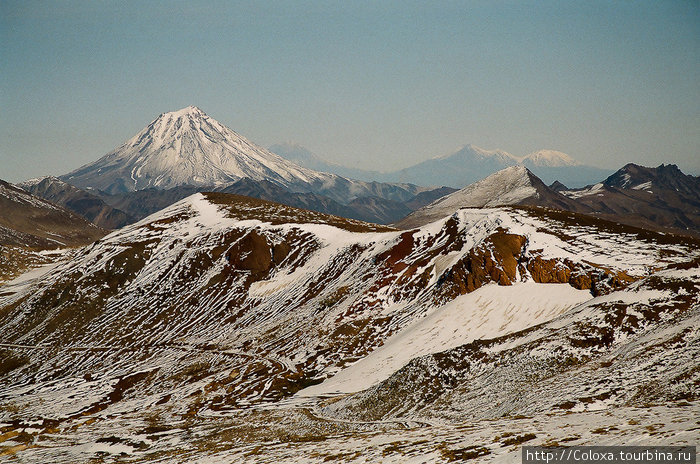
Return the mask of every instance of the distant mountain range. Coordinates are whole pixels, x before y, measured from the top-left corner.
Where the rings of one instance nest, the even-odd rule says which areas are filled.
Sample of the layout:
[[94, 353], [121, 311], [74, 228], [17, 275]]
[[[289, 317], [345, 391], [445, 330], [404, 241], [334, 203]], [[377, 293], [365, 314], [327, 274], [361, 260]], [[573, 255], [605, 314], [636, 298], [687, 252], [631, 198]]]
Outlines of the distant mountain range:
[[547, 186], [527, 168], [521, 165], [506, 168], [486, 178], [441, 198], [415, 211], [394, 225], [401, 228], [410, 228], [422, 225], [462, 208], [487, 208], [501, 206], [534, 206], [581, 213], [641, 228], [686, 235], [700, 236], [700, 177], [686, 175], [674, 165], [662, 165], [654, 169], [633, 164], [628, 164], [602, 182], [579, 189], [569, 189], [558, 181]]
[[364, 196], [376, 196], [394, 201], [406, 201], [428, 188], [407, 184], [390, 184], [352, 180], [330, 173], [317, 171], [299, 166], [251, 142], [207, 115], [197, 107], [191, 106], [177, 111], [162, 114], [127, 142], [101, 158], [60, 177], [64, 181], [83, 189], [94, 189], [110, 194], [118, 194], [152, 188], [165, 190], [186, 185], [209, 189], [222, 188], [241, 179], [270, 182], [295, 193], [314, 193], [326, 196], [343, 204]]
[[585, 165], [562, 152], [551, 150], [539, 150], [522, 157], [518, 157], [502, 150], [486, 150], [473, 145], [467, 145], [452, 154], [436, 157], [406, 168], [389, 172], [370, 171], [351, 168], [328, 162], [298, 144], [274, 144], [269, 150], [302, 166], [365, 180], [373, 180], [385, 182], [406, 182], [422, 185], [449, 186], [455, 188], [464, 187], [506, 167], [518, 165], [526, 166], [546, 183], [557, 181], [572, 187], [580, 187], [597, 182], [611, 174], [613, 171]]
[[272, 144], [268, 150], [300, 166], [319, 171], [333, 173], [349, 178], [367, 181], [373, 181], [386, 182], [390, 176], [378, 171], [366, 170], [345, 166], [335, 163], [328, 162], [301, 145], [293, 143]]
[[445, 188], [424, 191], [404, 202], [390, 200], [376, 196], [359, 197], [346, 204], [340, 203], [326, 196], [310, 192], [304, 193], [292, 192], [267, 180], [257, 181], [247, 178], [243, 178], [224, 187], [197, 187], [185, 185], [163, 190], [154, 188], [116, 194], [110, 194], [97, 190], [81, 190], [54, 177], [34, 179], [18, 184], [18, 186], [33, 194], [59, 204], [106, 229], [116, 229], [137, 221], [197, 192], [212, 191], [237, 194], [277, 202], [296, 207], [349, 218], [384, 224], [398, 221], [414, 210], [455, 189]]
[[77, 213], [91, 222], [105, 229], [117, 229], [136, 221], [136, 218], [124, 212], [109, 205], [93, 191], [80, 189], [61, 180], [56, 177], [50, 176], [42, 178], [31, 179], [16, 185], [28, 192]]
[[139, 219], [198, 191], [221, 191], [246, 195], [346, 217], [381, 223], [397, 221], [416, 208], [451, 190], [421, 187], [411, 184], [356, 180], [299, 166], [254, 144], [193, 106], [178, 111], [162, 114], [123, 145], [96, 161], [58, 178], [32, 180], [22, 184], [28, 190], [64, 205], [105, 227], [116, 228]]
[[[501, 150], [485, 150], [470, 144], [453, 154], [432, 159], [400, 171], [382, 174], [344, 168], [324, 161], [299, 145], [277, 145], [270, 148], [290, 159], [284, 158], [252, 143], [195, 107], [188, 107], [178, 111], [162, 114], [130, 140], [102, 158], [59, 178], [51, 177], [23, 182], [20, 186], [30, 192], [69, 209], [104, 228], [115, 229], [143, 218], [196, 192], [215, 191], [245, 195], [334, 215], [383, 224], [395, 223], [402, 228], [424, 223], [460, 207], [513, 206], [541, 206], [584, 213], [641, 227], [694, 235], [700, 230], [697, 178], [685, 175], [675, 167], [646, 168], [630, 164], [610, 176], [608, 171], [585, 166], [564, 153], [551, 150], [540, 150], [523, 157], [517, 157]], [[457, 193], [450, 187], [428, 188], [409, 183], [364, 181], [312, 169], [308, 167], [394, 181], [414, 180], [426, 184], [470, 184]], [[583, 188], [571, 188], [570, 176], [595, 180]]]
[[[106, 235], [109, 232], [95, 225], [79, 215], [58, 205], [33, 195], [18, 187], [0, 180], [0, 287], [7, 281], [21, 274], [27, 269], [52, 263], [71, 248], [87, 245]], [[2, 288], [0, 295], [7, 289]]]

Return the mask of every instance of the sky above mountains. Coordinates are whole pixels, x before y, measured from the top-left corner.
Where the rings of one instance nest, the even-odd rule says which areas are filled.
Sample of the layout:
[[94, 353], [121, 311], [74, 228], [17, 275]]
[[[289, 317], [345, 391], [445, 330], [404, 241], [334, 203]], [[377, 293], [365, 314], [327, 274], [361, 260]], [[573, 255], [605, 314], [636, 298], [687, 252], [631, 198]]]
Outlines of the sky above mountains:
[[697, 2], [355, 2], [66, 2], [0, 1], [0, 58], [3, 63], [0, 85], [0, 177], [13, 182], [45, 174], [62, 174], [96, 159], [123, 143], [160, 114], [194, 104], [250, 140], [263, 146], [295, 140], [328, 160], [350, 166], [386, 171], [405, 167], [435, 156], [449, 153], [468, 143], [522, 155], [543, 148], [560, 150], [586, 164], [615, 169], [629, 161], [650, 166], [675, 162], [683, 171], [700, 175], [700, 72], [700, 7]]

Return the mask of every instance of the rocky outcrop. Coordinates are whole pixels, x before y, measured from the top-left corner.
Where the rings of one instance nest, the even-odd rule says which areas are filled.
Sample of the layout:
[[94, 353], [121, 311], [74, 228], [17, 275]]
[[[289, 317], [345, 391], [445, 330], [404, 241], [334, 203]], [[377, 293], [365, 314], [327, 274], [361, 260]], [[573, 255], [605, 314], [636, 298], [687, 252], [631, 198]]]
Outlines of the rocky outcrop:
[[579, 290], [590, 290], [594, 296], [622, 288], [634, 280], [626, 274], [591, 265], [576, 263], [568, 259], [554, 258], [543, 258], [540, 250], [529, 251], [527, 236], [508, 233], [503, 229], [496, 233], [491, 235], [480, 245], [472, 250], [454, 266], [442, 275], [439, 282], [440, 289], [436, 297], [437, 302], [449, 301], [458, 295], [469, 293], [486, 284], [494, 282], [500, 285], [511, 285], [517, 281], [530, 278], [538, 283], [557, 283], [568, 284]]

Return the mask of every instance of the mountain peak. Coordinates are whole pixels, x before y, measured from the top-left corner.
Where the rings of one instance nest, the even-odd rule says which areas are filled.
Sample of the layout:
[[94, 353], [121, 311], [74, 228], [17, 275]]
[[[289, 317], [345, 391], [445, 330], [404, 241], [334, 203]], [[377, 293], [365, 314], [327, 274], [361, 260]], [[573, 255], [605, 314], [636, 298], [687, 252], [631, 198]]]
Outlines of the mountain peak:
[[549, 184], [549, 188], [555, 191], [560, 192], [569, 190], [569, 188], [561, 182], [557, 180], [550, 185]]
[[580, 209], [574, 202], [548, 187], [524, 165], [518, 164], [500, 170], [481, 180], [451, 194], [445, 196], [411, 214], [395, 225], [400, 228], [410, 228], [425, 224], [451, 214], [462, 208], [487, 208], [522, 205], [554, 207], [558, 209], [565, 209], [576, 211]]
[[62, 182], [57, 177], [48, 175], [50, 176], [44, 176], [27, 179], [27, 180], [14, 184], [27, 191], [27, 187], [31, 187], [39, 184], [48, 180], [51, 181], [55, 181]]
[[499, 174], [503, 176], [508, 175], [518, 175], [523, 176], [528, 174], [533, 175], [531, 171], [527, 167], [523, 165], [515, 165], [503, 169], [493, 174]]
[[624, 189], [642, 190], [651, 191], [652, 185], [657, 189], [665, 189], [692, 195], [697, 195], [700, 186], [694, 178], [685, 174], [675, 164], [662, 164], [655, 168], [647, 167], [631, 163], [629, 163], [623, 167], [605, 180], [603, 184], [608, 187], [612, 187]]
[[161, 114], [141, 131], [118, 148], [96, 161], [61, 177], [65, 181], [82, 188], [92, 187], [111, 193], [132, 191], [150, 188], [167, 189], [183, 185], [204, 186], [218, 186], [228, 184], [245, 177], [257, 180], [266, 179], [286, 187], [298, 184], [304, 184], [317, 177], [318, 173], [304, 169], [256, 145], [209, 116], [196, 106], [189, 106], [178, 110]]
[[181, 117], [190, 115], [199, 116], [208, 116], [200, 108], [196, 106], [191, 105], [186, 107], [179, 110], [174, 111], [161, 114], [161, 117]]
[[505, 165], [517, 163], [517, 159], [514, 155], [499, 149], [488, 150], [472, 144], [467, 144], [456, 152], [449, 155], [438, 157], [444, 159], [454, 157], [459, 157], [467, 155], [475, 155], [487, 159], [493, 159], [497, 160]]
[[575, 166], [582, 164], [567, 154], [559, 151], [554, 150], [542, 149], [531, 153], [525, 156], [521, 161], [524, 163], [539, 167], [552, 167]]
[[528, 168], [522, 165], [515, 165], [500, 170], [489, 176], [451, 194], [447, 195], [416, 211], [397, 224], [401, 228], [408, 228], [428, 223], [451, 214], [464, 207], [474, 207], [478, 208], [504, 206], [521, 204], [530, 197], [540, 197], [540, 191], [547, 188]]

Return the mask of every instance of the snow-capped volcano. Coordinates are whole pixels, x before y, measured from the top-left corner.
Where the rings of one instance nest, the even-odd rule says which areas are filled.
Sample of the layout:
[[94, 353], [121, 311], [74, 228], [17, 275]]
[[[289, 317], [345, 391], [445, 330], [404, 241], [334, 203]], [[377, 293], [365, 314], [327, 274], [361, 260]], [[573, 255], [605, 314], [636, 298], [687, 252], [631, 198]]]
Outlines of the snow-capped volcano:
[[472, 144], [467, 144], [458, 151], [450, 154], [435, 157], [432, 159], [446, 159], [456, 157], [461, 159], [470, 161], [481, 160], [488, 160], [491, 162], [504, 167], [515, 164], [519, 161], [519, 158], [505, 151], [499, 149], [487, 150]]
[[408, 184], [389, 184], [359, 181], [332, 174], [302, 167], [253, 143], [209, 116], [197, 107], [191, 106], [180, 110], [162, 114], [136, 135], [122, 145], [98, 160], [59, 178], [64, 181], [81, 188], [93, 188], [112, 194], [155, 188], [164, 190], [186, 185], [205, 189], [223, 187], [241, 179], [271, 182], [292, 192], [301, 193], [311, 192], [326, 196], [343, 204], [364, 196], [378, 196], [389, 200], [404, 201], [427, 189]]
[[521, 163], [529, 167], [553, 167], [576, 166], [581, 165], [581, 163], [565, 153], [553, 150], [539, 150], [525, 156], [519, 160]]
[[136, 135], [107, 155], [62, 177], [66, 181], [79, 187], [91, 187], [110, 192], [131, 191], [152, 188], [166, 189], [181, 185], [210, 186], [224, 185], [241, 178], [272, 181], [288, 188], [317, 181], [331, 180], [334, 176], [302, 168], [257, 145], [210, 117], [197, 107], [190, 106], [180, 110], [162, 114]]
[[442, 185], [454, 187], [464, 187], [500, 170], [511, 166], [524, 165], [547, 183], [551, 183], [557, 180], [569, 186], [582, 186], [597, 182], [611, 174], [611, 171], [587, 165], [562, 152], [553, 150], [538, 150], [523, 156], [518, 156], [499, 149], [486, 149], [470, 144], [453, 153], [435, 157], [404, 169], [384, 174], [382, 180], [409, 182], [421, 185]]

